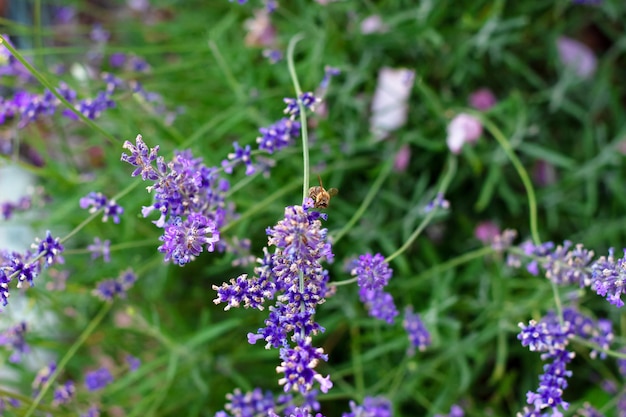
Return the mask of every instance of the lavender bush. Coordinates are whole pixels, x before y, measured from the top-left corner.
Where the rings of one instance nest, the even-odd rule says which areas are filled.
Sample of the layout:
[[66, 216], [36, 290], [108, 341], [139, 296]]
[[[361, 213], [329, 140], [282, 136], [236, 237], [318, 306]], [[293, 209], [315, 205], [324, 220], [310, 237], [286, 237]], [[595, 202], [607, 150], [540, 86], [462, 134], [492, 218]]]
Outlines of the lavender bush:
[[444, 2], [252, 1], [179, 2], [137, 0], [89, 2], [35, 2], [29, 11], [9, 4], [0, 37], [0, 127], [0, 305], [4, 319], [0, 331], [0, 416], [45, 416], [386, 417], [397, 416], [626, 416], [626, 350], [621, 312], [626, 294], [624, 131], [622, 67], [626, 5], [602, 1], [498, 4], [482, 0], [460, 8]]

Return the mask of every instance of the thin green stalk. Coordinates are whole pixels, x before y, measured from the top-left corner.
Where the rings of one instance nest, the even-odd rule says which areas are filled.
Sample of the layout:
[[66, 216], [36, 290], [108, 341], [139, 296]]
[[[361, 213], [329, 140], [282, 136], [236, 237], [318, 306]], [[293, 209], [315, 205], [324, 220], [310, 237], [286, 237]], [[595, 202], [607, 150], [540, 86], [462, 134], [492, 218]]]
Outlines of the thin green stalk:
[[309, 183], [309, 157], [308, 134], [307, 126], [306, 111], [300, 98], [302, 92], [295, 69], [293, 56], [296, 44], [305, 37], [301, 34], [293, 36], [289, 43], [287, 53], [287, 60], [289, 72], [296, 94], [297, 101], [299, 109], [300, 117], [303, 152], [303, 202], [308, 197]]
[[213, 40], [209, 40], [208, 43], [210, 49], [218, 65], [222, 71], [233, 91], [237, 97], [240, 102], [245, 101], [245, 94], [240, 84], [235, 77], [229, 67], [226, 61], [222, 55], [217, 45]]
[[459, 256], [437, 265], [421, 273], [415, 277], [404, 281], [407, 284], [416, 282], [423, 278], [435, 273], [439, 274], [453, 268], [458, 266], [494, 253], [494, 249], [489, 246], [485, 246], [473, 251], [467, 252]]
[[[93, 213], [72, 230], [69, 234], [59, 240], [62, 243], [68, 240], [84, 227], [88, 224], [104, 210], [103, 208]], [[134, 181], [123, 190], [110, 200], [115, 201], [119, 199], [137, 187], [141, 183]]]
[[353, 371], [356, 390], [361, 397], [364, 394], [365, 390], [365, 384], [363, 360], [361, 353], [361, 340], [359, 328], [356, 324], [350, 325], [350, 338], [351, 342], [350, 346], [352, 354]]
[[351, 230], [354, 225], [363, 215], [375, 197], [387, 177], [391, 171], [393, 164], [391, 161], [384, 165], [378, 175], [378, 176], [360, 205], [351, 218], [342, 228], [337, 234], [331, 237], [331, 241], [335, 244]]
[[[430, 222], [437, 212], [437, 208], [435, 208], [429, 212], [416, 229], [402, 246], [394, 253], [386, 258], [385, 262], [389, 263], [390, 262], [405, 251], [415, 240]], [[442, 180], [438, 190], [438, 194], [444, 195], [450, 183], [456, 172], [457, 160], [456, 156], [450, 153], [447, 164], [447, 170]]]
[[113, 144], [118, 143], [117, 139], [84, 115], [78, 110], [65, 98], [57, 91], [56, 87], [51, 84], [43, 75], [43, 74], [36, 69], [0, 34], [0, 44], [4, 45], [15, 58], [45, 87], [63, 104], [82, 121], [93, 129], [100, 133], [109, 141]]
[[91, 321], [76, 341], [70, 348], [58, 364], [56, 370], [51, 374], [49, 379], [42, 387], [40, 391], [24, 415], [24, 417], [30, 417], [36, 410], [43, 398], [58, 376], [65, 368], [67, 364], [87, 339], [94, 331], [111, 308], [112, 304], [108, 302], [103, 305], [98, 313]]
[[515, 153], [510, 143], [499, 128], [482, 114], [471, 111], [470, 113], [480, 119], [484, 126], [489, 131], [499, 144], [516, 170], [526, 190], [528, 201], [531, 233], [534, 244], [538, 245], [542, 243], [538, 229], [537, 203], [533, 186], [528, 173]]
[[[542, 243], [538, 229], [538, 225], [537, 202], [533, 186], [528, 173], [515, 153], [509, 141], [499, 128], [482, 114], [474, 111], [468, 111], [478, 118], [479, 118], [485, 127], [493, 136], [502, 148], [516, 170], [525, 188], [528, 199], [531, 235], [535, 245], [539, 245]], [[564, 326], [562, 304], [557, 286], [552, 280], [549, 280], [551, 285], [556, 306], [557, 314], [561, 326]]]

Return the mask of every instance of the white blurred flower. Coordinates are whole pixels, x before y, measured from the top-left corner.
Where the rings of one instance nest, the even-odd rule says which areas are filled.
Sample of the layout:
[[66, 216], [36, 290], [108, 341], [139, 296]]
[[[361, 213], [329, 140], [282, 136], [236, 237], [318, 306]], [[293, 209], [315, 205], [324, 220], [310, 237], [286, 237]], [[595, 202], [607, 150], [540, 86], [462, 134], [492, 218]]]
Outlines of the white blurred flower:
[[407, 69], [396, 69], [385, 67], [380, 70], [375, 93], [372, 102], [372, 113], [370, 119], [370, 131], [375, 135], [377, 139], [383, 139], [388, 136], [389, 132], [393, 131], [403, 126], [406, 122], [408, 110], [408, 100], [415, 76], [415, 72]]
[[462, 146], [466, 143], [475, 143], [482, 134], [482, 125], [480, 121], [474, 117], [465, 113], [461, 113], [451, 120], [447, 128], [447, 137], [446, 142], [451, 152], [456, 154], [460, 153]]

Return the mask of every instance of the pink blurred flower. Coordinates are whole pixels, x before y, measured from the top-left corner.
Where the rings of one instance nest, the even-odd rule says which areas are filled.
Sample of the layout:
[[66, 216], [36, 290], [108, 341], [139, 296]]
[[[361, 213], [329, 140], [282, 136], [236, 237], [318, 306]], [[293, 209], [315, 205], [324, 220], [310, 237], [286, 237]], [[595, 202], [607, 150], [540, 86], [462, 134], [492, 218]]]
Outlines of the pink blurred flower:
[[399, 172], [402, 172], [406, 170], [409, 164], [411, 156], [411, 152], [410, 148], [408, 144], [404, 144], [398, 151], [395, 156], [394, 163], [394, 169]]
[[371, 15], [363, 20], [361, 23], [360, 28], [362, 34], [383, 33], [388, 32], [388, 26], [384, 24], [384, 23], [380, 15]]
[[458, 154], [465, 143], [475, 143], [482, 134], [482, 124], [478, 119], [470, 115], [463, 113], [461, 113], [451, 120], [447, 128], [447, 137], [446, 142], [451, 152]]
[[474, 236], [479, 240], [485, 245], [490, 244], [494, 241], [494, 238], [500, 234], [500, 230], [498, 226], [494, 222], [490, 221], [484, 221], [477, 225], [474, 231]]
[[563, 65], [580, 77], [584, 79], [588, 79], [595, 73], [597, 65], [597, 60], [592, 50], [584, 44], [576, 40], [566, 37], [560, 37], [557, 41], [557, 48], [560, 59]]
[[487, 88], [481, 88], [472, 93], [469, 98], [469, 102], [470, 106], [478, 110], [482, 111], [486, 111], [492, 107], [496, 104], [497, 100], [495, 96], [491, 90]]
[[274, 45], [276, 40], [276, 31], [270, 20], [270, 13], [265, 9], [259, 9], [254, 12], [254, 18], [247, 20], [244, 24], [245, 29], [247, 30], [247, 34], [245, 38], [245, 45], [253, 47], [270, 47]]

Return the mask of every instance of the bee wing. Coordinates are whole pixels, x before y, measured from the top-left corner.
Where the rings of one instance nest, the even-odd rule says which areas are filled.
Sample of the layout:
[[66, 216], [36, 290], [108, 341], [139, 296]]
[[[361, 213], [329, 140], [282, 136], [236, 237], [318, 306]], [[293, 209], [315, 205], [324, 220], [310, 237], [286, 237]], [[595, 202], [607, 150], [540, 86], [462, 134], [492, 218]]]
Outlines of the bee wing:
[[339, 192], [337, 188], [330, 188], [328, 191], [329, 195], [332, 197], [338, 194], [338, 192]]

